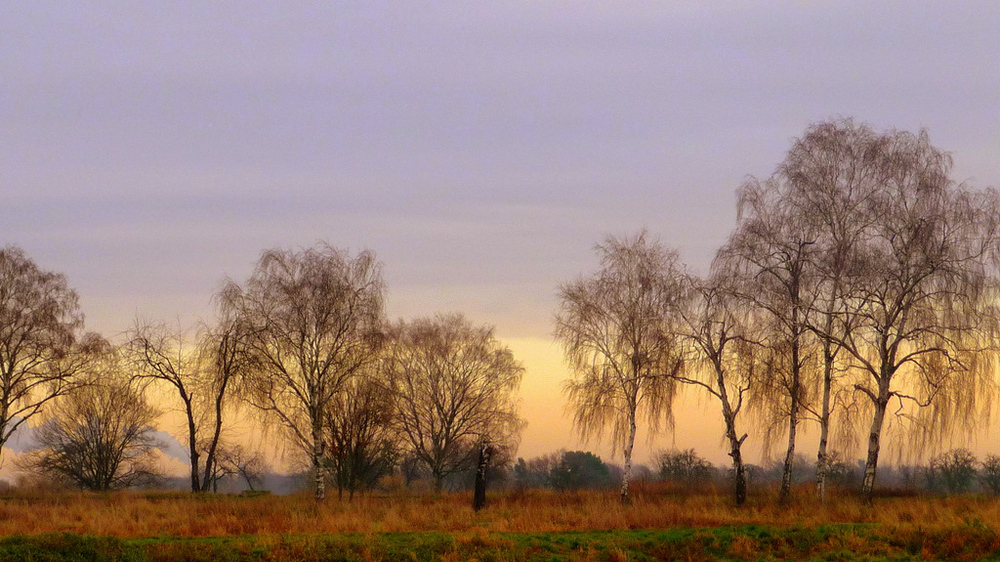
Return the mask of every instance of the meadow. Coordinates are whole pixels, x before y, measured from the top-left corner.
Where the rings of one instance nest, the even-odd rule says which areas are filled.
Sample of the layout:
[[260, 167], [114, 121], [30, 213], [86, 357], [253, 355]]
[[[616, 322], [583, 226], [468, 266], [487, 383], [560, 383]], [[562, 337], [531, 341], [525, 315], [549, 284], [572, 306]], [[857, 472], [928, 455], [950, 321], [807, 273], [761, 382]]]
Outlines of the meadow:
[[734, 507], [727, 496], [709, 491], [689, 493], [663, 486], [637, 487], [632, 505], [622, 506], [613, 490], [564, 493], [537, 491], [492, 494], [487, 509], [473, 513], [470, 494], [416, 495], [362, 495], [350, 501], [331, 498], [318, 506], [309, 494], [240, 496], [159, 492], [71, 493], [7, 493], [0, 498], [0, 560], [617, 560], [748, 560], [801, 559], [834, 560], [984, 559], [1000, 551], [1000, 502], [988, 496], [910, 496], [877, 498], [872, 508], [847, 492], [825, 505], [818, 504], [804, 487], [787, 506], [778, 506], [772, 493], [758, 493], [744, 507]]

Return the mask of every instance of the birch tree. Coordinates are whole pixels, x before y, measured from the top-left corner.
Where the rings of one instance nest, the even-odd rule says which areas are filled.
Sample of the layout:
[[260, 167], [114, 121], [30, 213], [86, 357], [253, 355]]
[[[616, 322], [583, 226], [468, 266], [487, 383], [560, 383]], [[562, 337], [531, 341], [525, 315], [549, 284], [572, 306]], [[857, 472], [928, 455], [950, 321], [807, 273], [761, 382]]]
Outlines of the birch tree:
[[752, 311], [740, 306], [723, 274], [715, 273], [707, 280], [692, 278], [690, 296], [682, 312], [685, 325], [685, 336], [693, 353], [686, 375], [678, 377], [679, 381], [701, 387], [719, 402], [733, 469], [734, 499], [737, 506], [746, 502], [746, 476], [741, 447], [749, 434], [738, 431], [739, 419], [748, 393], [752, 391], [755, 383], [755, 353], [757, 345], [750, 335]]
[[828, 448], [836, 397], [849, 395], [843, 385], [834, 384], [845, 377], [852, 363], [840, 344], [854, 328], [851, 318], [845, 315], [851, 283], [859, 263], [857, 253], [860, 242], [872, 220], [864, 207], [878, 186], [876, 135], [870, 128], [858, 125], [849, 119], [814, 124], [794, 143], [777, 174], [786, 185], [785, 196], [794, 213], [813, 233], [815, 250], [809, 266], [815, 270], [806, 318], [807, 327], [817, 336], [822, 374], [820, 380], [819, 403], [805, 405], [819, 422], [820, 432], [817, 455], [817, 494], [821, 502], [825, 500], [829, 462]]
[[657, 242], [648, 240], [647, 233], [643, 231], [631, 237], [623, 238], [609, 237], [595, 248], [602, 264], [597, 272], [561, 286], [559, 292], [560, 306], [556, 316], [555, 336], [562, 345], [573, 376], [564, 385], [575, 428], [583, 439], [599, 438], [609, 429], [612, 443], [623, 453], [624, 471], [620, 495], [623, 502], [628, 504], [633, 449], [639, 421], [644, 421], [651, 435], [672, 424], [671, 408], [676, 392], [677, 376], [683, 368], [683, 356], [678, 334], [677, 315], [684, 293], [683, 273], [677, 254]]
[[888, 131], [869, 142], [866, 155], [877, 169], [877, 190], [864, 200], [862, 208], [869, 221], [858, 244], [858, 266], [852, 269], [846, 308], [837, 316], [854, 328], [826, 335], [851, 355], [863, 375], [853, 387], [869, 400], [872, 412], [862, 493], [868, 502], [872, 500], [884, 427], [891, 402], [897, 403], [896, 414], [906, 415], [915, 407], [935, 435], [945, 435], [957, 428], [956, 423], [973, 418], [971, 414], [987, 398], [994, 360], [991, 353], [996, 324], [995, 303], [997, 276], [987, 259], [997, 243], [998, 200], [994, 192], [974, 191], [953, 182], [949, 176], [952, 163], [950, 156], [931, 145], [927, 133]]
[[242, 286], [232, 281], [227, 282], [219, 294], [222, 312], [241, 326], [246, 336], [245, 349], [252, 366], [243, 378], [244, 399], [285, 429], [295, 445], [309, 457], [315, 477], [315, 495], [318, 502], [325, 498], [327, 434], [325, 424], [328, 408], [347, 382], [375, 359], [382, 339], [384, 288], [380, 265], [372, 252], [364, 251], [352, 257], [345, 251], [323, 244], [301, 251], [274, 249], [265, 251], [247, 282]]
[[781, 502], [787, 501], [791, 491], [791, 481], [798, 431], [808, 393], [809, 334], [806, 315], [809, 308], [810, 285], [814, 280], [810, 263], [813, 258], [816, 235], [788, 203], [780, 178], [774, 177], [764, 181], [749, 178], [738, 191], [738, 224], [716, 259], [727, 262], [726, 267], [735, 272], [740, 284], [738, 291], [746, 306], [766, 313], [769, 326], [765, 363], [757, 395], [759, 408], [766, 416], [772, 416], [764, 439], [770, 442], [774, 425], [784, 419], [785, 429], [781, 431], [787, 438], [779, 497]]

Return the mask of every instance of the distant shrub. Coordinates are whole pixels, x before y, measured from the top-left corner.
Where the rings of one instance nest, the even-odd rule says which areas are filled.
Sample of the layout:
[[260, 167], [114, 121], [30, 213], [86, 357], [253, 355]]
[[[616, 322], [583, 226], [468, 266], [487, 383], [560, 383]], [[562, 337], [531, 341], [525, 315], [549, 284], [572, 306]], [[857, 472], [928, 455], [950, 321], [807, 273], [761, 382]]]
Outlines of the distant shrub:
[[600, 457], [592, 453], [583, 451], [571, 451], [563, 453], [559, 463], [551, 469], [550, 482], [556, 490], [576, 490], [588, 488], [598, 488], [607, 487], [612, 484], [612, 475], [607, 465], [603, 463]]
[[979, 475], [979, 483], [983, 490], [993, 495], [1000, 495], [1000, 456], [989, 454], [983, 462], [981, 471]]
[[519, 457], [511, 469], [511, 482], [516, 489], [523, 489], [549, 487], [552, 470], [561, 461], [563, 452], [557, 452], [526, 460]]
[[660, 477], [664, 480], [686, 484], [708, 482], [714, 479], [716, 475], [716, 469], [712, 463], [698, 455], [693, 448], [681, 451], [672, 451], [661, 453], [658, 460]]
[[860, 482], [860, 476], [856, 468], [847, 462], [839, 452], [833, 451], [828, 453], [827, 468], [827, 478], [830, 483], [841, 486], [852, 486]]
[[927, 471], [928, 487], [933, 490], [941, 490], [950, 493], [962, 493], [970, 490], [977, 474], [976, 467], [978, 462], [973, 453], [963, 448], [956, 448], [937, 455], [931, 459]]

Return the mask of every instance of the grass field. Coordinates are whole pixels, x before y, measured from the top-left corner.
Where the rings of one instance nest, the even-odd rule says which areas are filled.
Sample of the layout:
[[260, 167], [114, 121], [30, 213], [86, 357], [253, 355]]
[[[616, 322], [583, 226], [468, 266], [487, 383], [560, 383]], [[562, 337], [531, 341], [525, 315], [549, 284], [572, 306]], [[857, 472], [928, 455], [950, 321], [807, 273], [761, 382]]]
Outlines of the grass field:
[[496, 494], [487, 509], [474, 514], [469, 495], [418, 496], [402, 495], [357, 497], [351, 502], [332, 499], [319, 506], [307, 495], [246, 497], [176, 493], [23, 493], [0, 496], [0, 560], [612, 560], [736, 560], [815, 559], [830, 560], [981, 559], [1000, 555], [1000, 501], [982, 496], [880, 498], [869, 508], [847, 493], [825, 506], [818, 505], [804, 489], [790, 506], [778, 507], [768, 494], [753, 497], [747, 506], [735, 508], [726, 497], [714, 493], [682, 494], [668, 488], [639, 489], [631, 506], [621, 506], [613, 492], [566, 494], [539, 492]]

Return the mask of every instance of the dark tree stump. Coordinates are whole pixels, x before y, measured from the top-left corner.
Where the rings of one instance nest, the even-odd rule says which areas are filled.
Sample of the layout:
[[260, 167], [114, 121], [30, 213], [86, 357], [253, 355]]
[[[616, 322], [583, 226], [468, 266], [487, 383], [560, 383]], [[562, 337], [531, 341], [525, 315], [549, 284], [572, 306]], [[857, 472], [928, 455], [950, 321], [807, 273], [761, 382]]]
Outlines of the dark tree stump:
[[490, 459], [494, 450], [487, 441], [483, 441], [480, 445], [479, 458], [475, 480], [475, 485], [473, 503], [473, 510], [478, 511], [484, 508], [486, 504], [486, 496], [487, 476]]

